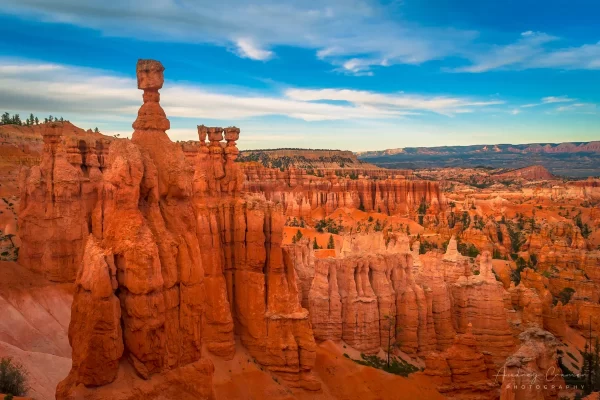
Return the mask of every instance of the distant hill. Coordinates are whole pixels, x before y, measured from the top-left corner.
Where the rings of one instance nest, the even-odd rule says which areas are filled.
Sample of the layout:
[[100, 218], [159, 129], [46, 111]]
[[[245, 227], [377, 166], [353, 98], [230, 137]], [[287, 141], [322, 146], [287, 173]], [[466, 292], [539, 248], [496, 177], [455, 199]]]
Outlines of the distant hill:
[[501, 179], [520, 178], [528, 180], [547, 180], [555, 178], [546, 168], [540, 165], [534, 165], [528, 167], [512, 170], [507, 171], [502, 173], [491, 175], [491, 178], [501, 180]]
[[516, 145], [510, 144], [459, 146], [416, 147], [357, 153], [358, 158], [384, 168], [403, 169], [414, 169], [448, 167], [471, 167], [482, 166], [496, 168], [522, 168], [532, 165], [542, 165], [553, 175], [575, 177], [600, 176], [600, 141], [586, 142], [550, 143], [520, 144]]
[[350, 151], [322, 149], [281, 148], [283, 149], [266, 149], [241, 151], [237, 161], [242, 162], [258, 162], [266, 167], [286, 169], [290, 167], [309, 169], [374, 169], [379, 168], [366, 161], [359, 160], [356, 154]]
[[360, 158], [378, 157], [383, 156], [393, 155], [404, 152], [404, 148], [397, 148], [393, 149], [389, 149], [376, 151], [372, 151], [356, 152], [355, 154]]

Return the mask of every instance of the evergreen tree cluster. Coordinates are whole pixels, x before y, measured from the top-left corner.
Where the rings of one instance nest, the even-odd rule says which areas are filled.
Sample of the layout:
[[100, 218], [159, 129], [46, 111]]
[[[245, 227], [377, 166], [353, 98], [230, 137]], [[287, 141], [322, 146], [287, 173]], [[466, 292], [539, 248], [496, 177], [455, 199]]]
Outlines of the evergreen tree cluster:
[[328, 218], [317, 221], [315, 225], [315, 229], [320, 233], [329, 232], [327, 233], [339, 234], [343, 229], [343, 225], [340, 223], [336, 223], [332, 218]]
[[0, 118], [0, 125], [10, 125], [29, 126], [38, 125], [43, 122], [43, 123], [54, 122], [69, 122], [62, 117], [59, 118], [50, 115], [42, 121], [36, 116], [32, 113], [23, 121], [18, 113], [12, 115], [8, 112], [4, 112]]
[[[31, 126], [38, 125], [42, 123], [59, 122], [71, 122], [61, 117], [55, 117], [51, 115], [43, 119], [43, 121], [36, 116], [32, 113], [23, 121], [18, 113], [12, 115], [8, 112], [4, 112], [0, 117], [0, 125], [8, 125]], [[96, 133], [100, 133], [98, 127], [95, 127], [93, 131]]]
[[298, 229], [296, 234], [292, 237], [292, 243], [296, 243], [302, 239], [303, 237], [303, 236], [302, 232]]

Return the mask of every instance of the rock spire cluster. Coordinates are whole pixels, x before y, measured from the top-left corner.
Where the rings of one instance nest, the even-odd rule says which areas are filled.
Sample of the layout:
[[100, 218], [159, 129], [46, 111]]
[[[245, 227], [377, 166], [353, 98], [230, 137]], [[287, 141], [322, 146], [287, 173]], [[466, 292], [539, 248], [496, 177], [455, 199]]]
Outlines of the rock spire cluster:
[[315, 345], [307, 311], [300, 305], [295, 272], [281, 246], [284, 218], [280, 208], [259, 198], [242, 194], [243, 175], [234, 162], [239, 151], [235, 145], [241, 131], [237, 128], [198, 127], [201, 150], [194, 169], [190, 167], [180, 146], [170, 141], [165, 131], [171, 126], [160, 104], [159, 90], [163, 84], [163, 66], [156, 60], [140, 60], [137, 67], [138, 87], [144, 91], [143, 104], [134, 123], [132, 139], [115, 140], [111, 145], [92, 214], [90, 235], [78, 245], [85, 254], [77, 276], [69, 336], [73, 351], [73, 369], [57, 390], [57, 398], [70, 398], [80, 385], [90, 387], [110, 384], [116, 377], [121, 363], [126, 360], [143, 379], [190, 364], [196, 364], [200, 382], [211, 376], [212, 363], [202, 355], [202, 347], [221, 357], [232, 358], [235, 351], [234, 331], [253, 357], [289, 385], [314, 390], [320, 387], [310, 374], [315, 358]]
[[[551, 293], [542, 293], [542, 276], [529, 269], [523, 272], [523, 285], [506, 287], [495, 278], [491, 254], [485, 250], [478, 258], [479, 268], [459, 253], [457, 240], [452, 236], [445, 253], [419, 254], [419, 243], [403, 233], [377, 232], [345, 235], [340, 250], [330, 251], [328, 259], [319, 257], [308, 239], [282, 246], [286, 217], [309, 217], [319, 207], [327, 214], [344, 207], [393, 214], [414, 212], [423, 200], [432, 206], [421, 215], [425, 222], [447, 206], [438, 184], [401, 178], [370, 180], [332, 176], [313, 178], [298, 170], [279, 171], [237, 163], [240, 128], [199, 126], [193, 158], [167, 136], [170, 123], [159, 102], [165, 68], [156, 60], [140, 60], [137, 66], [138, 88], [143, 90], [143, 103], [135, 120], [131, 139], [117, 139], [92, 147], [86, 142], [76, 147], [62, 139], [64, 124], [48, 123], [43, 133], [44, 150], [40, 164], [23, 172], [20, 223], [22, 243], [20, 262], [56, 281], [75, 283], [68, 338], [72, 348], [72, 370], [57, 388], [57, 399], [106, 399], [102, 390], [131, 370], [143, 380], [157, 379], [163, 384], [183, 373], [195, 398], [212, 398], [213, 356], [231, 360], [241, 344], [256, 362], [290, 387], [316, 391], [321, 387], [312, 372], [317, 356], [316, 343], [328, 340], [344, 343], [364, 353], [376, 354], [392, 343], [409, 356], [426, 360], [426, 374], [449, 396], [475, 395], [492, 398], [499, 391], [489, 377], [508, 357], [511, 367], [535, 371], [537, 366], [555, 366], [553, 335], [539, 329], [553, 321], [560, 326], [569, 315], [566, 305], [560, 315], [550, 313]], [[556, 262], [554, 253], [541, 255], [540, 264]], [[529, 328], [519, 350], [515, 338]], [[534, 247], [543, 241], [543, 235], [527, 244]], [[535, 363], [526, 357], [535, 350]]]

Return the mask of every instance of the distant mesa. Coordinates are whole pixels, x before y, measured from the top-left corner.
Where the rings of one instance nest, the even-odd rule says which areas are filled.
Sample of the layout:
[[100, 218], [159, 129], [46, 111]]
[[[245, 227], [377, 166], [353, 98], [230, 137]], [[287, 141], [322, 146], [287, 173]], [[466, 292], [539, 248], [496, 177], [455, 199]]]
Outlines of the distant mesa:
[[359, 159], [363, 159], [402, 154], [408, 155], [415, 154], [442, 155], [451, 154], [503, 153], [514, 153], [519, 154], [542, 153], [550, 154], [565, 153], [600, 153], [600, 141], [593, 141], [589, 142], [540, 143], [528, 144], [506, 144], [484, 145], [452, 146], [422, 147], [410, 147], [389, 149], [374, 151], [355, 152]]
[[544, 166], [551, 174], [559, 176], [576, 177], [600, 176], [600, 141], [553, 144], [549, 143], [535, 144], [507, 144], [485, 145], [425, 147], [406, 147], [402, 149], [392, 149], [356, 153], [359, 160], [371, 163], [383, 168], [402, 169], [459, 168], [474, 168], [479, 167], [519, 169], [533, 165]]
[[502, 173], [492, 175], [491, 178], [494, 179], [520, 178], [528, 180], [548, 180], [553, 179], [556, 177], [549, 172], [546, 168], [540, 165], [533, 165], [533, 166], [512, 170]]
[[365, 168], [377, 169], [378, 167], [367, 162], [359, 160], [357, 156], [353, 152], [349, 151], [326, 149], [281, 148], [279, 149], [263, 149], [242, 151], [240, 155], [239, 161], [246, 162], [260, 162], [264, 167], [285, 168], [292, 167], [309, 169], [312, 168], [356, 168], [367, 169]]

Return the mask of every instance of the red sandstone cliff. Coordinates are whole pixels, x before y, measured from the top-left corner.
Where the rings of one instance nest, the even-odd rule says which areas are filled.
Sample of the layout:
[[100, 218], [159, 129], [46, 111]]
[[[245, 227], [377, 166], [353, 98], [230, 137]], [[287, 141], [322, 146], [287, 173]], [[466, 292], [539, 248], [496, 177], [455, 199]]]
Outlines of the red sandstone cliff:
[[[165, 132], [170, 125], [159, 103], [159, 90], [163, 83], [163, 67], [158, 62], [141, 60], [138, 64], [138, 87], [144, 90], [144, 103], [133, 126], [135, 131], [131, 140], [117, 140], [110, 146], [105, 169], [97, 181], [97, 195], [90, 215], [83, 206], [81, 171], [74, 169], [57, 149], [61, 126], [54, 126], [45, 149], [43, 163], [28, 175], [30, 192], [42, 191], [43, 196], [37, 199], [38, 208], [55, 210], [53, 232], [70, 232], [73, 225], [81, 227], [76, 238], [57, 236], [58, 246], [75, 254], [69, 261], [68, 268], [38, 263], [48, 275], [59, 269], [68, 276], [76, 271], [75, 259], [84, 260], [77, 273], [69, 336], [73, 351], [73, 369], [57, 390], [57, 398], [72, 398], [81, 394], [82, 387], [106, 385], [115, 379], [125, 356], [138, 374], [145, 378], [194, 363], [198, 381], [208, 383], [209, 392], [199, 390], [198, 395], [203, 398], [210, 392], [211, 362], [202, 357], [202, 343], [210, 352], [228, 358], [234, 354], [234, 331], [258, 362], [280, 377], [289, 385], [315, 390], [320, 386], [309, 373], [315, 361], [315, 344], [307, 313], [300, 304], [294, 267], [287, 264], [280, 245], [284, 218], [277, 206], [240, 194], [243, 176], [234, 161], [238, 153], [235, 143], [240, 131], [232, 127], [225, 130], [226, 146], [221, 145], [223, 129], [199, 127], [202, 150], [197, 160], [199, 167], [193, 176], [180, 146], [170, 141]], [[44, 179], [34, 179], [37, 169]], [[60, 209], [64, 205], [81, 209]], [[207, 133], [210, 145], [204, 143]], [[91, 389], [86, 396], [95, 396]]]
[[321, 209], [328, 215], [340, 207], [346, 207], [384, 213], [389, 215], [400, 214], [415, 214], [416, 210], [423, 201], [431, 206], [431, 212], [445, 208], [446, 202], [437, 182], [408, 179], [403, 175], [388, 171], [384, 178], [376, 179], [360, 176], [356, 179], [338, 176], [331, 172], [323, 177], [314, 176], [301, 169], [291, 169], [282, 171], [246, 164], [243, 169], [246, 176], [244, 189], [251, 192], [261, 193], [269, 200], [282, 203], [286, 216], [310, 219], [314, 210]]

